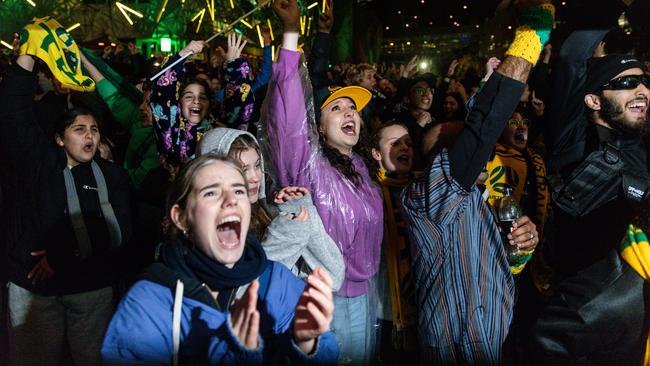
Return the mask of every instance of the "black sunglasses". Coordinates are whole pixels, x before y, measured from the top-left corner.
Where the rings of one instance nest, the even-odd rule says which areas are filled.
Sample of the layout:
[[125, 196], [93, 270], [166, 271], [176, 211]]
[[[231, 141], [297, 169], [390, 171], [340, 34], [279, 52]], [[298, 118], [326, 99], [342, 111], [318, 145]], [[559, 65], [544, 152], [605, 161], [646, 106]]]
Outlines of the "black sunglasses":
[[628, 75], [616, 78], [610, 81], [601, 87], [601, 90], [627, 90], [636, 88], [641, 83], [646, 87], [650, 88], [650, 78], [646, 73], [641, 75]]

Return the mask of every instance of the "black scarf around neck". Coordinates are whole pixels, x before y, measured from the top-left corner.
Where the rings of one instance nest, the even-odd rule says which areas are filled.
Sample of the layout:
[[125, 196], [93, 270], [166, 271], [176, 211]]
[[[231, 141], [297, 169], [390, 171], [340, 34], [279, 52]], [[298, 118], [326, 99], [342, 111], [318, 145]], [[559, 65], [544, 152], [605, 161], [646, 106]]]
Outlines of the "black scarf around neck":
[[261, 275], [266, 267], [266, 255], [259, 241], [254, 236], [248, 235], [241, 259], [230, 269], [207, 256], [188, 240], [167, 241], [159, 249], [159, 261], [172, 269], [209, 286], [211, 290], [220, 292], [224, 290], [235, 289], [250, 282]]

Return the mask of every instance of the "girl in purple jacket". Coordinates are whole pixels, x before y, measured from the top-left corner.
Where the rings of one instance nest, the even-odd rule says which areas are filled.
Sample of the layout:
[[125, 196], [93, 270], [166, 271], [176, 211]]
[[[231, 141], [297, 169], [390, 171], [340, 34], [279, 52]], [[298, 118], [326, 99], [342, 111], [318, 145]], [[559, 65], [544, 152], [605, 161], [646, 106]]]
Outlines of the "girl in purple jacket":
[[341, 288], [335, 295], [335, 311], [332, 329], [336, 336], [341, 350], [340, 363], [368, 364], [373, 353], [376, 298], [371, 283], [378, 269], [383, 231], [383, 206], [379, 189], [370, 177], [362, 158], [357, 152], [363, 122], [358, 112], [371, 100], [371, 92], [361, 87], [330, 88], [325, 92], [313, 96], [306, 68], [300, 61], [301, 54], [297, 50], [299, 9], [296, 0], [275, 0], [274, 8], [284, 25], [283, 46], [273, 72], [262, 113], [264, 126], [268, 131], [267, 149], [280, 186], [305, 186], [310, 190], [317, 210], [327, 231], [343, 254], [346, 267], [345, 279]]

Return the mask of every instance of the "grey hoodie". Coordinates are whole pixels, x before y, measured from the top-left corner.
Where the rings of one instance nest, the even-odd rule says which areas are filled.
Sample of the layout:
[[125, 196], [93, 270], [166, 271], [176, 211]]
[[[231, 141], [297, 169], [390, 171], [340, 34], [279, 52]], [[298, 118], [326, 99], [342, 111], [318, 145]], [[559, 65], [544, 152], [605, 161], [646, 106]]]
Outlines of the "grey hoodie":
[[[311, 196], [307, 195], [303, 198], [280, 204], [279, 208], [281, 212], [298, 214], [302, 205], [308, 211], [309, 217], [306, 221], [293, 220], [278, 214], [267, 228], [261, 242], [269, 259], [282, 263], [298, 276], [304, 279], [316, 266], [324, 269], [331, 275], [333, 282], [333, 290], [336, 291], [340, 288], [345, 276], [345, 264], [341, 253], [336, 244], [326, 232], [320, 217], [313, 203]], [[214, 128], [205, 133], [197, 148], [197, 156], [212, 153], [222, 156], [227, 156], [231, 146], [235, 139], [242, 135], [248, 135], [257, 143], [257, 139], [250, 133], [236, 129], [224, 128]], [[262, 181], [259, 190], [259, 199], [265, 202], [265, 185]], [[261, 155], [261, 170], [265, 171], [264, 159]]]

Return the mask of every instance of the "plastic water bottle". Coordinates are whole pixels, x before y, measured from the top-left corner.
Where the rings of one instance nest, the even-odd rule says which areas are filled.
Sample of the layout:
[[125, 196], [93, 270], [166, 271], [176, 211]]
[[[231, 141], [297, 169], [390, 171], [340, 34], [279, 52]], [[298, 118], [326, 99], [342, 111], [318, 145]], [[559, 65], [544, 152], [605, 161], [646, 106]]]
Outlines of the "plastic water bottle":
[[515, 230], [513, 226], [514, 222], [523, 215], [523, 213], [514, 196], [513, 196], [511, 188], [507, 188], [504, 197], [500, 200], [498, 208], [498, 217], [501, 225], [503, 242], [505, 246], [506, 252], [509, 262], [516, 261], [517, 258], [525, 254], [514, 245], [510, 245], [507, 235]]

